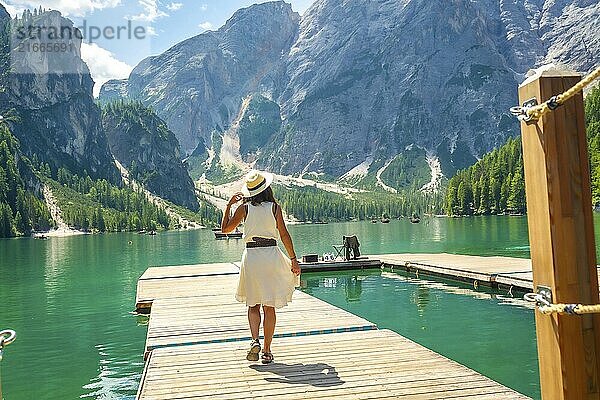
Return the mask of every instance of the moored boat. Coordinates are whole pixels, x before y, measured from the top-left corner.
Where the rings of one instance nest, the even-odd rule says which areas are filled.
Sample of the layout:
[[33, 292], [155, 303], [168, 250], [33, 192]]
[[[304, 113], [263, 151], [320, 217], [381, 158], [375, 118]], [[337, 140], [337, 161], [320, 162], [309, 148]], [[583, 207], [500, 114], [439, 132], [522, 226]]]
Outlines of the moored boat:
[[213, 228], [213, 233], [215, 234], [215, 238], [218, 239], [241, 239], [243, 235], [243, 233], [238, 231], [229, 233], [224, 233], [220, 230], [214, 230]]

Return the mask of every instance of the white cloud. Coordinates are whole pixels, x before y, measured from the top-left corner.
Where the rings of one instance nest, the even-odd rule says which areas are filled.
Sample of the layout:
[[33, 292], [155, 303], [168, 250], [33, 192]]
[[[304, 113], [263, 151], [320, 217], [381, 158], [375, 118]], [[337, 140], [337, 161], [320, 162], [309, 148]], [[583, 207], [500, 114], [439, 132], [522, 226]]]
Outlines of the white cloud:
[[[95, 10], [99, 10], [116, 7], [121, 4], [121, 0], [44, 0], [42, 7], [48, 9], [57, 10], [67, 16], [83, 16]], [[25, 9], [39, 8], [41, 1], [39, 0], [6, 0], [7, 8], [13, 17], [19, 14]]]
[[136, 20], [149, 22], [153, 22], [158, 19], [164, 17], [168, 16], [168, 14], [161, 10], [160, 11], [158, 0], [139, 0], [138, 3], [144, 10], [141, 14], [135, 15], [131, 17], [132, 20]]
[[166, 6], [168, 10], [172, 11], [176, 11], [181, 9], [183, 7], [183, 3], [179, 3], [173, 2]]
[[213, 28], [213, 24], [210, 22], [207, 21], [200, 24], [199, 23], [199, 27], [206, 31], [207, 30], [209, 30]]
[[200, 7], [200, 11], [207, 11], [208, 9], [208, 4], [201, 4]]
[[12, 5], [7, 3], [6, 5], [5, 3], [5, 7], [7, 11], [13, 18], [16, 16], [20, 16], [23, 10], [16, 7]]
[[310, 8], [315, 1], [316, 0], [292, 0], [291, 2], [293, 10], [298, 12], [302, 15]]
[[81, 52], [82, 58], [88, 66], [95, 83], [94, 90], [94, 96], [98, 96], [102, 85], [109, 80], [114, 79], [126, 79], [134, 68], [129, 65], [117, 59], [114, 54], [94, 43], [90, 44], [82, 43]]
[[146, 31], [148, 35], [149, 36], [158, 36], [158, 34], [153, 26], [148, 26], [146, 27]]

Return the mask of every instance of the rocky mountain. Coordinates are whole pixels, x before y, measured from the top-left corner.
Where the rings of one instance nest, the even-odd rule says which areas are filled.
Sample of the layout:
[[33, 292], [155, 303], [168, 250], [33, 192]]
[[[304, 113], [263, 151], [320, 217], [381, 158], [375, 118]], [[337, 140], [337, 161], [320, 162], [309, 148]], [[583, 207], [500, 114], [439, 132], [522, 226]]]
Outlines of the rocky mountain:
[[42, 184], [33, 171], [30, 160], [21, 153], [19, 143], [10, 131], [5, 122], [0, 122], [0, 238], [29, 234], [32, 230], [49, 229], [53, 223], [49, 212], [42, 198]]
[[[594, 67], [600, 50], [600, 4], [595, 0], [345, 0], [317, 0], [301, 19], [282, 1], [260, 4], [236, 12], [222, 28], [185, 40], [159, 56], [148, 58], [135, 68], [128, 81], [106, 83], [102, 96], [132, 97], [156, 108], [180, 141], [184, 152], [206, 160], [205, 166], [254, 165], [285, 174], [311, 174], [330, 180], [342, 178], [349, 183], [382, 187], [391, 191], [405, 187], [435, 188], [440, 178], [470, 164], [487, 151], [518, 134], [518, 125], [507, 109], [517, 103], [517, 88], [528, 69], [550, 62], [561, 63], [585, 73]], [[235, 127], [245, 109], [244, 99], [256, 93], [278, 105], [282, 126], [273, 134], [243, 137]], [[229, 142], [242, 149], [251, 147], [258, 137], [262, 148], [246, 160], [222, 149]]]
[[263, 149], [281, 129], [281, 112], [278, 104], [259, 94], [253, 94], [243, 99], [239, 114], [228, 129], [221, 135], [213, 135], [213, 147], [208, 152], [203, 146], [199, 146], [187, 159], [191, 174], [194, 180], [207, 175], [215, 182], [227, 181], [236, 177], [259, 158]]
[[[4, 48], [5, 52], [11, 49], [11, 72], [2, 76], [0, 86], [4, 89], [0, 96], [0, 112], [10, 110], [18, 116], [18, 121], [11, 123], [11, 130], [21, 143], [22, 152], [30, 157], [35, 156], [42, 161], [48, 163], [55, 173], [62, 166], [76, 173], [86, 172], [93, 178], [103, 178], [115, 182], [120, 182], [120, 175], [113, 162], [101, 123], [101, 113], [92, 96], [93, 82], [88, 68], [81, 58], [81, 40], [74, 34], [54, 37], [51, 29], [40, 30], [40, 34], [25, 35], [29, 27], [51, 27], [56, 32], [75, 32], [72, 21], [63, 18], [58, 11], [39, 12], [35, 9], [35, 13], [27, 12], [20, 18], [12, 21], [13, 28], [5, 38], [7, 44]], [[40, 51], [47, 46], [60, 46], [61, 51]], [[2, 7], [5, 25], [11, 21]]]
[[0, 21], [4, 22], [4, 23], [10, 20], [10, 16], [5, 7], [3, 6], [5, 5], [0, 4]]
[[121, 164], [128, 169], [131, 177], [142, 184], [153, 193], [191, 210], [197, 210], [199, 206], [195, 193], [195, 188], [186, 168], [181, 160], [178, 141], [162, 120], [152, 111], [138, 102], [130, 103], [117, 102], [106, 105], [103, 110], [103, 123], [112, 153]]
[[134, 69], [126, 82], [109, 82], [102, 88], [101, 99], [125, 92], [128, 97], [140, 100], [157, 111], [176, 135], [185, 154], [189, 155], [199, 145], [213, 147], [213, 132], [221, 133], [225, 131], [238, 114], [243, 99], [249, 94], [260, 90], [260, 84], [264, 77], [281, 59], [282, 55], [287, 53], [294, 40], [298, 25], [299, 15], [293, 12], [290, 5], [282, 2], [256, 5], [236, 12], [223, 27], [191, 38], [174, 46], [163, 54], [145, 59]]

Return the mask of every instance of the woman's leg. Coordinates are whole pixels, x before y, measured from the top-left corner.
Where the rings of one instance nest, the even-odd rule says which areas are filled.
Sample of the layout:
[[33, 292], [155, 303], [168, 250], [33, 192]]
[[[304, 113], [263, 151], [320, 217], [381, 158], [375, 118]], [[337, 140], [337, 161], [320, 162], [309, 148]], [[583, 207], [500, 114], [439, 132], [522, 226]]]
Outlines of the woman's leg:
[[270, 348], [274, 333], [275, 329], [276, 322], [276, 318], [275, 307], [263, 306], [264, 316], [264, 321], [263, 325], [264, 331], [264, 343], [263, 352], [268, 353], [272, 352]]
[[248, 319], [252, 337], [254, 339], [259, 339], [259, 331], [261, 320], [260, 308], [260, 304], [248, 308]]

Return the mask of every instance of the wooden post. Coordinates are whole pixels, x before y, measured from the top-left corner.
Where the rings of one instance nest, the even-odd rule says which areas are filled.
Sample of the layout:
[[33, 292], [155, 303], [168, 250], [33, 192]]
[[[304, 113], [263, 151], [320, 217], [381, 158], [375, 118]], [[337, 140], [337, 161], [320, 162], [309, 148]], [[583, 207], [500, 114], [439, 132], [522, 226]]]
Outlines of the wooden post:
[[[581, 93], [531, 126], [521, 122], [527, 203], [534, 289], [541, 285], [551, 288], [553, 303], [570, 303], [597, 304], [599, 300], [590, 182], [590, 175], [584, 117], [583, 97]], [[542, 397], [547, 400], [600, 399], [600, 313], [580, 316], [562, 315], [544, 315], [536, 310], [535, 314]], [[519, 88], [520, 104], [534, 97], [541, 103], [573, 86], [582, 78], [574, 73], [544, 71], [525, 81]]]

